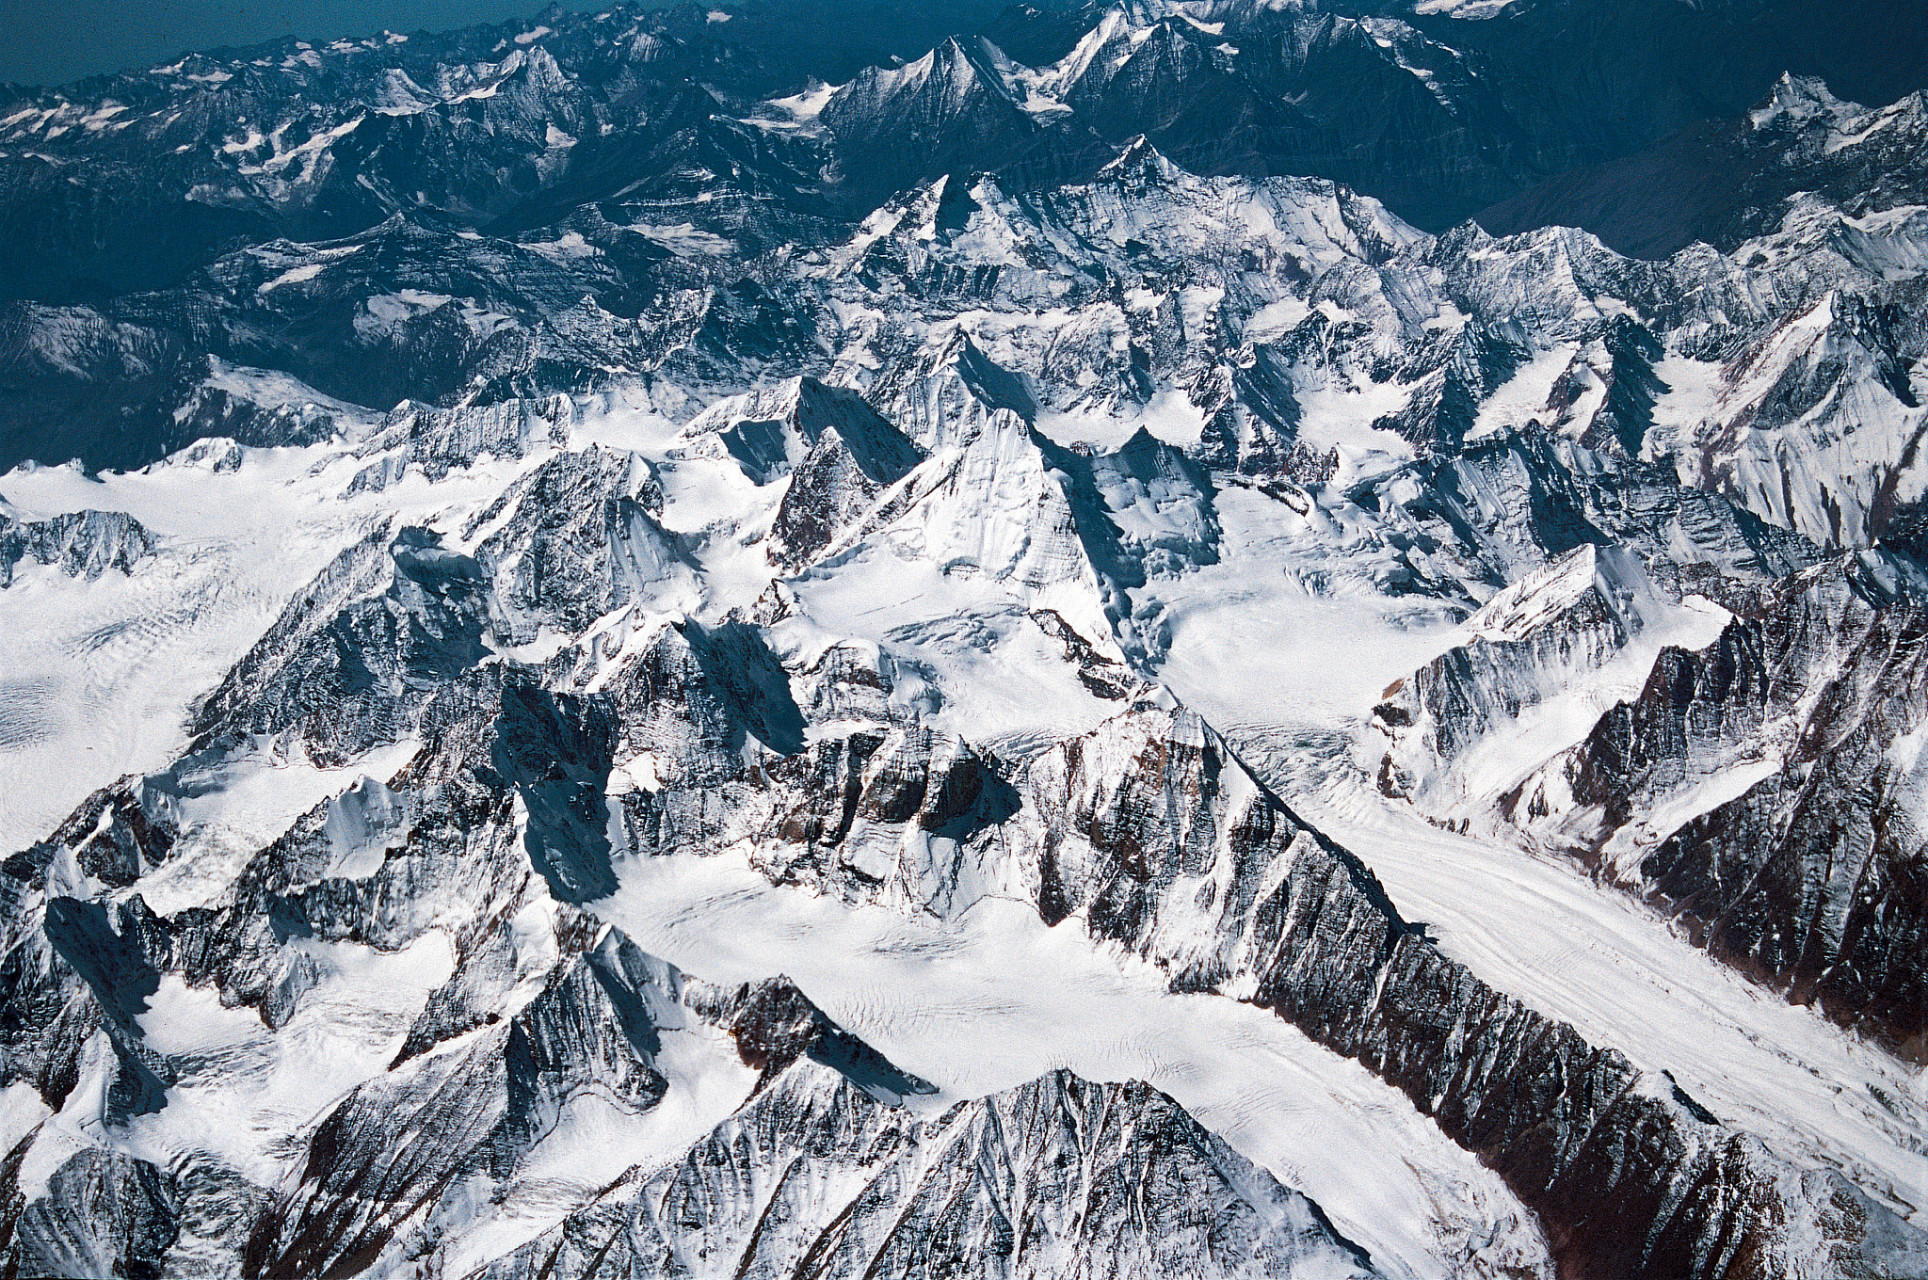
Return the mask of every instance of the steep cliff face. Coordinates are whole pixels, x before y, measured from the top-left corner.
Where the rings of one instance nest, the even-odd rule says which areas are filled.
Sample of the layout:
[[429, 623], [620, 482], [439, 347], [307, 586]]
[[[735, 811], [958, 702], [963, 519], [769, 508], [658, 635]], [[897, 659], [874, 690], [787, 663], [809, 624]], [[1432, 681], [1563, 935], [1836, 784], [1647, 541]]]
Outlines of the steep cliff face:
[[1004, 52], [983, 38], [961, 40], [953, 37], [915, 61], [894, 69], [868, 69], [832, 94], [821, 110], [821, 121], [837, 143], [838, 154], [856, 194], [877, 199], [942, 174], [981, 166], [984, 158], [996, 155], [1003, 164], [1037, 163], [1065, 172], [1070, 164], [1051, 155], [1076, 145], [1046, 129]]
[[1923, 975], [1918, 960], [1923, 914], [1914, 744], [1921, 719], [1921, 675], [1915, 655], [1922, 614], [1912, 595], [1896, 600], [1857, 562], [1796, 577], [1765, 604], [1760, 616], [1736, 619], [1704, 650], [1663, 652], [1641, 694], [1609, 712], [1553, 771], [1566, 780], [1575, 807], [1574, 834], [1617, 877], [1660, 901], [1714, 952], [1840, 1021], [1921, 1056]]
[[345, 551], [289, 605], [273, 628], [200, 707], [194, 727], [200, 742], [211, 743], [244, 735], [286, 732], [313, 758], [337, 765], [407, 736], [429, 693], [482, 658], [486, 622], [485, 579], [475, 558], [445, 548], [438, 535], [417, 525], [393, 532], [379, 531]]
[[1063, 1071], [921, 1121], [876, 1100], [848, 1078], [800, 1061], [772, 1077], [744, 1109], [690, 1150], [680, 1163], [648, 1179], [628, 1179], [485, 1273], [492, 1276], [605, 1274], [642, 1275], [900, 1274], [1119, 1275], [1182, 1272], [1216, 1276], [1363, 1277], [1375, 1274], [1363, 1253], [1335, 1233], [1316, 1208], [1240, 1158], [1166, 1098], [1142, 1084], [1092, 1084]]
[[1414, 676], [1412, 699], [1436, 727], [1434, 750], [1451, 757], [1495, 724], [1516, 717], [1525, 706], [1540, 700], [1540, 684], [1573, 670], [1583, 672], [1600, 667], [1661, 618], [1668, 604], [1633, 556], [1617, 548], [1601, 548], [1589, 543], [1575, 549], [1559, 562], [1505, 589], [1467, 621], [1474, 638]]
[[[936, 1091], [833, 1023], [787, 980], [711, 987], [644, 953], [576, 907], [613, 889], [605, 794], [612, 724], [595, 705], [482, 671], [436, 691], [421, 719], [421, 748], [387, 783], [366, 780], [313, 808], [201, 904], [157, 915], [138, 894], [111, 907], [86, 894], [156, 874], [178, 834], [160, 801], [127, 790], [93, 803], [51, 840], [9, 861], [8, 1086], [35, 1094], [44, 1110], [8, 1157], [9, 1264], [23, 1272], [277, 1276], [380, 1273], [421, 1265], [505, 1275], [628, 1273], [817, 1267], [828, 1275], [875, 1266], [917, 1274], [998, 1268], [1041, 1277], [1101, 1259], [1108, 1274], [1181, 1266], [1206, 1275], [1369, 1276], [1372, 1264], [1312, 1203], [1245, 1161], [1163, 1095], [1140, 1084], [1096, 1085], [1064, 1073], [938, 1113], [904, 1106]], [[899, 750], [900, 769], [877, 771], [866, 808], [880, 826], [918, 815], [938, 828], [972, 806], [988, 772], [964, 752], [937, 778], [904, 771], [928, 752], [928, 735]], [[239, 1127], [208, 1146], [169, 1120], [219, 1111]], [[90, 1130], [166, 1158], [158, 1163], [88, 1140]], [[318, 1063], [302, 1046], [319, 1032], [339, 1056]]]
[[702, 437], [711, 431], [727, 454], [760, 486], [788, 479], [771, 525], [772, 557], [779, 565], [796, 570], [813, 560], [870, 511], [881, 493], [909, 473], [924, 457], [925, 452], [854, 392], [805, 377], [788, 381], [773, 390], [723, 399], [698, 416], [687, 428], [698, 449], [708, 443]]
[[1427, 942], [1424, 926], [1405, 921], [1367, 866], [1304, 823], [1250, 775], [1215, 732], [1190, 713], [1141, 708], [1055, 747], [1018, 769], [999, 800], [961, 744], [925, 736], [847, 739], [783, 778], [813, 799], [757, 829], [719, 837], [757, 840], [759, 865], [776, 880], [804, 880], [842, 895], [955, 917], [987, 896], [1022, 896], [1052, 925], [1067, 920], [1160, 966], [1176, 990], [1221, 993], [1264, 1006], [1401, 1089], [1450, 1136], [1493, 1166], [1545, 1225], [1563, 1274], [1720, 1276], [1834, 1271], [1912, 1265], [1888, 1212], [1826, 1174], [1795, 1170], [1718, 1121], [1682, 1091], [1491, 987]]
[[23, 563], [31, 562], [54, 567], [67, 575], [93, 580], [112, 568], [128, 574], [155, 548], [152, 533], [123, 513], [92, 511], [68, 514], [42, 521], [17, 520], [0, 499], [0, 587], [10, 586]]
[[[17, 1139], [15, 1252], [120, 1248], [159, 1267], [264, 1275], [387, 1272], [427, 1257], [452, 1270], [582, 1268], [617, 1246], [632, 1269], [691, 1255], [774, 1266], [1006, 1266], [1042, 1276], [1096, 1250], [1124, 1271], [1200, 1259], [1220, 1273], [1365, 1274], [1371, 1263], [1309, 1204], [1252, 1169], [1154, 1091], [1057, 1077], [939, 1114], [919, 1101], [933, 1087], [896, 1069], [783, 984], [723, 990], [685, 979], [597, 922], [631, 859], [743, 852], [772, 882], [957, 921], [998, 897], [1157, 965], [1172, 990], [1257, 1003], [1403, 1092], [1417, 1112], [1489, 1166], [1540, 1220], [1559, 1266], [1571, 1274], [1765, 1275], [1904, 1263], [1909, 1231], [1850, 1186], [1795, 1169], [1673, 1087], [1483, 981], [1402, 916], [1370, 869], [1281, 804], [1209, 727], [1033, 603], [1051, 584], [1013, 571], [1000, 589], [1059, 625], [1051, 662], [1076, 664], [1096, 705], [1124, 693], [1129, 709], [1093, 729], [1001, 756], [935, 724], [918, 669], [881, 647], [813, 641], [792, 588], [708, 624], [680, 612], [715, 584], [716, 536], [674, 532], [693, 475], [762, 488], [728, 441], [775, 466], [866, 435], [855, 398], [820, 396], [850, 417], [811, 416], [799, 385], [762, 418], [736, 409], [678, 435], [660, 464], [606, 446], [534, 451], [441, 524], [380, 529], [352, 543], [303, 590], [202, 706], [189, 756], [99, 793], [48, 840], [9, 861], [9, 1079], [31, 1121]], [[1146, 435], [1111, 453], [1064, 450], [1013, 418], [909, 468], [846, 533], [831, 562], [882, 539], [920, 560], [997, 546], [999, 510], [919, 477], [952, 475], [974, 448], [1046, 469], [1067, 559], [1118, 598], [1213, 568], [1227, 537], [1210, 478]], [[1497, 732], [1560, 672], [1610, 664], [1684, 608], [1632, 553], [1587, 545], [1494, 599], [1471, 622], [1490, 660], [1440, 668], [1424, 713], [1470, 742]], [[336, 778], [383, 758], [385, 771], [295, 808], [239, 861], [203, 827], [207, 771], [250, 769], [261, 743]], [[1738, 602], [1770, 541], [1730, 536], [1732, 516], [1703, 542]], [[240, 1135], [182, 1155], [178, 1125], [215, 1107], [240, 1117]], [[116, 1228], [89, 1244], [41, 1225], [90, 1196]], [[1540, 532], [1471, 540], [1507, 566], [1547, 545]], [[1128, 654], [1131, 618], [1094, 610], [1084, 624]], [[291, 1048], [313, 1035], [335, 1036], [340, 1060], [322, 1070]], [[721, 536], [778, 563], [755, 520]], [[1010, 543], [1034, 554], [1038, 522], [1022, 509]], [[1074, 1138], [1079, 1181], [1053, 1181]], [[364, 475], [367, 458], [349, 453], [334, 474]], [[756, 455], [751, 422], [776, 424]]]
[[1466, 621], [1469, 638], [1392, 687], [1374, 712], [1375, 722], [1394, 742], [1379, 768], [1379, 786], [1386, 794], [1409, 798], [1440, 817], [1478, 810], [1492, 795], [1512, 787], [1546, 755], [1567, 746], [1614, 698], [1644, 683], [1663, 643], [1694, 642], [1714, 634], [1732, 615], [1698, 593], [1683, 599], [1679, 589], [1656, 583], [1635, 554], [1623, 549], [1586, 543], [1499, 593]]
[[[1835, 547], [1867, 545], [1886, 533], [1914, 486], [1905, 476], [1910, 451], [1921, 434], [1922, 408], [1908, 368], [1889, 354], [1895, 347], [1880, 331], [1896, 321], [1891, 312], [1855, 297], [1831, 293], [1761, 335], [1721, 366], [1711, 420], [1681, 444], [1683, 471], [1698, 465], [1703, 485], [1732, 495], [1769, 520]], [[1852, 440], [1876, 423], [1891, 428], [1883, 444]]]
[[1503, 237], [1454, 218], [1575, 164], [1620, 157], [1813, 63], [1881, 80], [1787, 3], [1138, 3], [1100, 9], [901, 5], [850, 20], [775, 4], [570, 12], [460, 32], [205, 54], [0, 106], [0, 704], [0, 1270], [138, 1276], [1134, 1275], [1711, 1280], [1924, 1275], [1921, 777], [1926, 216], [1919, 207], [1920, 101], [1863, 109], [1789, 77], [1746, 119], [1740, 206], [1715, 242], [1633, 259], [1588, 232], [1528, 218]]
[[662, 504], [661, 486], [647, 461], [631, 452], [600, 448], [560, 455], [533, 471], [470, 521], [464, 536], [475, 541], [477, 562], [493, 580], [502, 641], [511, 644], [530, 644], [542, 634], [576, 634], [615, 609], [644, 599], [693, 607], [702, 597], [696, 571], [678, 539], [658, 522]]
[[[1474, 637], [1401, 682], [1374, 714], [1392, 744], [1380, 767], [1379, 786], [1451, 826], [1498, 824], [1537, 845], [1575, 857], [1602, 879], [1660, 904], [1693, 939], [1743, 971], [1910, 1056], [1920, 1055], [1920, 975], [1913, 959], [1921, 912], [1913, 745], [1921, 695], [1913, 658], [1919, 588], [1912, 562], [1876, 554], [1831, 561], [1773, 586], [1730, 593], [1732, 613], [1699, 596], [1674, 605], [1648, 591], [1645, 609], [1614, 608], [1598, 582], [1586, 588], [1576, 571], [1599, 560], [1589, 548], [1545, 580], [1526, 579], [1469, 621]], [[1495, 641], [1496, 609], [1527, 601], [1515, 636]]]
[[1222, 989], [1269, 1008], [1402, 1088], [1450, 1135], [1491, 1163], [1542, 1218], [1563, 1271], [1577, 1275], [1656, 1274], [1717, 1275], [1882, 1266], [1880, 1214], [1844, 1187], [1821, 1194], [1825, 1177], [1788, 1170], [1743, 1136], [1725, 1131], [1686, 1095], [1646, 1078], [1621, 1057], [1494, 990], [1428, 944], [1420, 927], [1403, 921], [1367, 868], [1305, 826], [1255, 783], [1208, 730], [1160, 716], [1062, 749], [1026, 773], [1038, 805], [1062, 804], [1062, 846], [1039, 848], [1039, 894], [1048, 915], [1077, 914], [1094, 934], [1120, 941], [1168, 968], [1176, 985]]

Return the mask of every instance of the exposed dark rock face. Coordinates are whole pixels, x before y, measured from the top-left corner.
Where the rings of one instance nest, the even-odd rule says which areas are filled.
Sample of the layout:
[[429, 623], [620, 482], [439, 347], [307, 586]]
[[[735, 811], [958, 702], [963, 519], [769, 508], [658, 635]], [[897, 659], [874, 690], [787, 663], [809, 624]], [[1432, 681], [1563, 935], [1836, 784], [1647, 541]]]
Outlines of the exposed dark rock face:
[[720, 401], [691, 423], [692, 434], [714, 433], [726, 452], [760, 486], [788, 478], [771, 527], [773, 559], [787, 568], [798, 569], [814, 560], [866, 514], [882, 492], [908, 474], [924, 458], [924, 452], [856, 393], [801, 376], [772, 390]]
[[562, 455], [538, 468], [470, 522], [469, 535], [487, 531], [477, 547], [477, 559], [494, 580], [500, 632], [509, 643], [534, 642], [544, 626], [578, 632], [616, 607], [679, 587], [694, 593], [694, 570], [675, 537], [662, 528], [650, 511], [661, 507], [660, 487], [643, 458], [624, 452], [598, 449]]
[[[1928, 1006], [1921, 946], [1928, 910], [1922, 875], [1923, 839], [1912, 816], [1918, 766], [1913, 742], [1928, 704], [1920, 654], [1928, 625], [1916, 598], [1893, 598], [1859, 563], [1828, 565], [1793, 579], [1766, 601], [1759, 616], [1736, 618], [1705, 651], [1663, 651], [1640, 697], [1609, 712], [1561, 765], [1576, 803], [1598, 814], [1588, 847], [1613, 860], [1612, 873], [1666, 905], [1715, 954], [1839, 1020], [1920, 1058]], [[1669, 797], [1689, 794], [1734, 773], [1764, 775], [1736, 795], [1723, 786], [1678, 829], [1654, 832], [1642, 853], [1613, 839]]]
[[[945, 914], [963, 910], [985, 892], [1024, 893], [1050, 924], [1075, 919], [1095, 937], [1122, 944], [1166, 969], [1176, 990], [1228, 992], [1268, 1008], [1400, 1088], [1451, 1137], [1493, 1167], [1545, 1223], [1563, 1275], [1716, 1277], [1779, 1274], [1788, 1269], [1877, 1274], [1892, 1261], [1887, 1213], [1843, 1183], [1789, 1168], [1677, 1090], [1658, 1089], [1633, 1064], [1489, 986], [1440, 953], [1397, 910], [1367, 867], [1299, 820], [1245, 770], [1214, 732], [1190, 715], [1140, 709], [1044, 754], [1014, 779], [1024, 806], [946, 860], [906, 858], [887, 874], [836, 866], [810, 851], [843, 836], [793, 819], [775, 830], [772, 875], [809, 877], [848, 894], [904, 901]], [[848, 767], [812, 770], [802, 783], [829, 810], [864, 808], [878, 783], [853, 791]], [[915, 753], [935, 766], [943, 747], [932, 741]], [[886, 783], [904, 767], [870, 770]]]
[[[1919, 16], [1867, 0], [1351, 0], [889, 5], [769, 2], [574, 12], [451, 33], [230, 50], [56, 90], [0, 92], [0, 440], [0, 848], [0, 1273], [149, 1277], [1348, 1276], [1697, 1280], [1928, 1276], [1913, 1170], [1928, 1124], [1911, 1065], [1928, 1057], [1924, 602], [1928, 597], [1928, 248]], [[1189, 705], [1278, 752], [1281, 800]], [[1584, 944], [1588, 985], [1531, 963]], [[1347, 823], [1386, 876], [1300, 815]], [[1718, 1054], [1676, 1035], [1714, 1009]], [[1328, 1150], [1325, 1106], [1368, 1139]], [[1717, 959], [1818, 1012], [1758, 997]], [[894, 981], [934, 993], [906, 1016]]]
[[[1919, 162], [1928, 141], [1920, 89], [1874, 111], [1837, 99], [1820, 80], [1783, 76], [1766, 98], [1740, 119], [1697, 122], [1635, 154], [1558, 176], [1478, 214], [1481, 224], [1498, 235], [1554, 223], [1585, 226], [1617, 249], [1642, 258], [1663, 258], [1698, 240], [1729, 251], [1752, 237], [1769, 234], [1803, 193], [1821, 197], [1855, 215], [1923, 202]], [[1859, 136], [1874, 143], [1867, 148], [1841, 147], [1838, 140]]]
[[945, 173], [980, 167], [987, 156], [1020, 165], [1058, 141], [1020, 105], [1022, 90], [1012, 81], [1010, 65], [1001, 50], [983, 39], [963, 41], [954, 38], [902, 69], [868, 69], [833, 95], [823, 110], [823, 121], [835, 139], [847, 181], [872, 202]]
[[505, 1181], [577, 1092], [592, 1091], [615, 1108], [646, 1112], [662, 1100], [668, 1084], [651, 1062], [661, 1047], [651, 1008], [677, 999], [675, 974], [612, 936], [598, 949], [563, 966], [520, 1014], [473, 1037], [465, 1049], [409, 1063], [356, 1092], [324, 1119], [308, 1143], [307, 1165], [294, 1191], [259, 1220], [246, 1250], [245, 1273], [270, 1277], [356, 1273], [367, 1269], [393, 1240], [397, 1226], [433, 1203], [475, 1169]]
[[[253, 1187], [209, 1153], [172, 1174], [105, 1150], [83, 1150], [9, 1212], [9, 1265], [22, 1273], [165, 1275], [184, 1230], [203, 1246], [216, 1204], [258, 1206], [220, 1265], [250, 1276], [351, 1275], [384, 1270], [458, 1235], [476, 1195], [508, 1195], [541, 1153], [568, 1146], [570, 1114], [648, 1115], [692, 1068], [691, 1052], [726, 1053], [752, 1076], [742, 1107], [678, 1158], [633, 1168], [550, 1231], [487, 1264], [487, 1274], [590, 1274], [607, 1262], [626, 1274], [651, 1274], [677, 1255], [824, 1268], [943, 1274], [994, 1267], [1041, 1277], [1102, 1257], [1119, 1273], [1179, 1266], [1205, 1275], [1373, 1275], [1368, 1258], [1333, 1229], [1318, 1207], [1252, 1167], [1165, 1097], [1143, 1085], [1094, 1085], [1064, 1072], [921, 1121], [901, 1108], [935, 1087], [898, 1069], [779, 979], [727, 990], [691, 980], [560, 902], [536, 845], [572, 823], [514, 778], [535, 744], [557, 761], [595, 755], [573, 739], [533, 743], [539, 723], [579, 714], [510, 684], [494, 703], [454, 689], [437, 696], [423, 753], [385, 786], [371, 781], [309, 814], [243, 871], [232, 906], [155, 918], [136, 898], [117, 914], [67, 897], [48, 900], [39, 936], [57, 959], [43, 980], [86, 1005], [130, 1072], [152, 1081], [155, 1095], [206, 1068], [152, 1049], [138, 1020], [164, 979], [214, 985], [225, 1001], [258, 1006], [269, 1027], [287, 1024], [324, 976], [307, 958], [312, 941], [335, 938], [398, 953], [455, 919], [460, 962], [414, 1023], [395, 1062], [331, 1106], [308, 1133], [281, 1189]], [[966, 762], [940, 779], [885, 770], [864, 805], [882, 822], [921, 812], [937, 824], [973, 804]], [[504, 795], [512, 783], [528, 803], [527, 857], [516, 843]], [[503, 926], [548, 903], [549, 940]], [[16, 988], [7, 994], [10, 1017], [47, 1018]], [[496, 717], [493, 749], [473, 725], [476, 714]], [[11, 967], [36, 945], [30, 938], [9, 953]]]
[[756, 1088], [761, 1091], [803, 1059], [832, 1069], [847, 1084], [874, 1101], [896, 1108], [904, 1099], [934, 1093], [936, 1087], [895, 1067], [874, 1049], [831, 1021], [790, 981], [779, 977], [726, 990], [698, 986], [690, 989], [690, 1005], [729, 1033], [744, 1064], [761, 1073]]
[[1494, 598], [1471, 621], [1475, 637], [1415, 672], [1397, 698], [1378, 709], [1388, 722], [1402, 727], [1423, 721], [1432, 730], [1428, 750], [1450, 760], [1481, 737], [1540, 700], [1545, 687], [1574, 673], [1605, 665], [1665, 612], [1665, 599], [1628, 552], [1587, 543], [1545, 572]]
[[51, 566], [68, 575], [90, 581], [100, 578], [110, 567], [126, 575], [156, 549], [152, 533], [123, 512], [88, 511], [59, 516], [43, 521], [20, 521], [9, 513], [0, 499], [0, 589], [11, 584], [24, 561]]
[[13, 1225], [9, 1269], [18, 1275], [108, 1275], [135, 1280], [155, 1280], [163, 1274], [163, 1261], [178, 1235], [175, 1191], [166, 1175], [151, 1164], [99, 1149], [78, 1152], [50, 1177], [46, 1195], [30, 1204]]
[[291, 603], [265, 637], [200, 707], [195, 724], [198, 742], [207, 744], [245, 734], [288, 732], [317, 761], [342, 762], [406, 736], [432, 690], [482, 658], [486, 611], [484, 572], [473, 557], [442, 549], [438, 535], [410, 526], [393, 533], [378, 531], [344, 552]]
[[[1923, 1052], [1921, 840], [1915, 829], [1915, 736], [1921, 724], [1920, 572], [1911, 559], [1878, 551], [1827, 562], [1769, 585], [1703, 572], [1656, 583], [1625, 554], [1587, 548], [1502, 594], [1468, 622], [1474, 636], [1395, 685], [1374, 715], [1392, 744], [1379, 771], [1378, 787], [1448, 824], [1489, 823], [1583, 862], [1599, 879], [1659, 904], [1692, 939], [1738, 969], [1913, 1059]], [[1629, 692], [1564, 739], [1522, 728], [1562, 699], [1584, 711], [1589, 689], [1608, 679]], [[1687, 647], [1654, 639], [1680, 636], [1683, 625], [1700, 636]], [[1727, 608], [1680, 600], [1687, 593], [1715, 595]]]
[[[1153, 728], [1141, 753], [1100, 774], [1082, 762], [1096, 742], [1030, 772], [1068, 802], [1066, 829], [1091, 834], [1040, 865], [1039, 896], [1049, 915], [1078, 914], [1094, 933], [1130, 944], [1168, 967], [1180, 987], [1248, 986], [1251, 998], [1399, 1086], [1450, 1135], [1491, 1163], [1545, 1222], [1564, 1273], [1581, 1276], [1637, 1275], [1721, 1276], [1804, 1264], [1851, 1271], [1871, 1207], [1843, 1187], [1819, 1195], [1821, 1175], [1797, 1179], [1746, 1137], [1724, 1131], [1687, 1106], [1652, 1094], [1628, 1062], [1497, 992], [1434, 949], [1398, 915], [1368, 870], [1312, 833], [1246, 777], [1215, 736], [1192, 729], [1167, 737]], [[1198, 882], [1212, 884], [1228, 917], [1211, 935], [1224, 940], [1204, 954], [1173, 946], [1175, 915], [1189, 913]], [[1203, 841], [1215, 834], [1223, 851], [1207, 860]]]
[[998, 1274], [1022, 1277], [1188, 1273], [1233, 1276], [1369, 1276], [1370, 1260], [1334, 1231], [1315, 1207], [1249, 1165], [1164, 1096], [1142, 1084], [1092, 1084], [1063, 1071], [920, 1122], [877, 1101], [854, 1081], [801, 1062], [775, 1075], [749, 1106], [675, 1165], [650, 1178], [629, 1180], [485, 1273], [491, 1276], [650, 1275], [673, 1269], [689, 1274], [902, 1275]]

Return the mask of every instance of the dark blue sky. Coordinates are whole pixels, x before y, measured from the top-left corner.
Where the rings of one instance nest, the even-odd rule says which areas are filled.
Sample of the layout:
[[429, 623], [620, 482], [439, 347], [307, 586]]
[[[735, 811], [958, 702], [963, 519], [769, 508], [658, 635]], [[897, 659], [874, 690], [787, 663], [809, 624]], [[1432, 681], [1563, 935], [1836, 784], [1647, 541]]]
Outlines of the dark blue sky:
[[386, 30], [439, 30], [535, 13], [547, 0], [53, 0], [0, 0], [0, 82], [35, 84], [62, 83], [85, 75], [164, 63], [180, 52], [226, 45], [246, 45], [290, 34], [314, 40]]

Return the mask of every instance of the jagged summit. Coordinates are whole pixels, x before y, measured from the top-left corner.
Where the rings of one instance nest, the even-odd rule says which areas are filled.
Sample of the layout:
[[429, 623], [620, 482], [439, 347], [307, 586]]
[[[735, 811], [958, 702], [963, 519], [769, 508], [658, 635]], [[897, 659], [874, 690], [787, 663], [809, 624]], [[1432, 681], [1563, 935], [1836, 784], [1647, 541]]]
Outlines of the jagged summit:
[[826, 442], [842, 447], [867, 479], [880, 486], [896, 481], [921, 459], [921, 450], [854, 391], [830, 386], [803, 375], [766, 390], [720, 401], [693, 420], [686, 429], [691, 436], [717, 433], [728, 452], [754, 481], [764, 485], [793, 471]]
[[1141, 133], [1126, 143], [1115, 159], [1111, 160], [1098, 172], [1097, 180], [1136, 184], [1141, 187], [1160, 185], [1177, 185], [1183, 172], [1159, 151], [1146, 135]]
[[154, 1277], [1129, 1276], [1733, 1280], [1926, 1275], [1922, 854], [1928, 241], [1921, 104], [1894, 14], [1811, 3], [1303, 3], [719, 4], [567, 10], [462, 31], [219, 51], [0, 104], [0, 1272]]

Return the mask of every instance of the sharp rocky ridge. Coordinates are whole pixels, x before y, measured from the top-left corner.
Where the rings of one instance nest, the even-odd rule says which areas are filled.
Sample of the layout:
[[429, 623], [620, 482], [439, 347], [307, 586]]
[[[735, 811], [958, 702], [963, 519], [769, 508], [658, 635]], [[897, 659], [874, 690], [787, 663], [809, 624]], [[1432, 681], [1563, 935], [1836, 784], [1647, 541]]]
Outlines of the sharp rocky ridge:
[[[1622, 3], [1620, 35], [1568, 3], [1163, 3], [897, 14], [863, 30], [773, 4], [566, 12], [460, 32], [265, 46], [0, 98], [0, 620], [0, 1250], [9, 1276], [1066, 1276], [1706, 1278], [1928, 1276], [1927, 506], [1923, 79], [1864, 41], [1823, 40], [1799, 5]], [[1559, 53], [1614, 89], [1583, 103], [1543, 66]], [[1718, 67], [1693, 57], [1751, 31]]]

